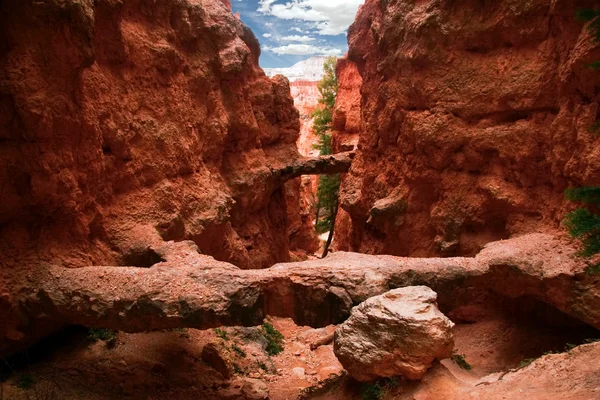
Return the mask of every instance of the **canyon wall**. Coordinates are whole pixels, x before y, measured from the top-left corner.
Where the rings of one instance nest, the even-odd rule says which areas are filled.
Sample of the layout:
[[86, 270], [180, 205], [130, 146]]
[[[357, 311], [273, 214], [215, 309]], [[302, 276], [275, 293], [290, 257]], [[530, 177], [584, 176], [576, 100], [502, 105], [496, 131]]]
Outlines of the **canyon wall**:
[[287, 202], [295, 200], [271, 174], [299, 157], [296, 147], [299, 129], [298, 111], [294, 107], [287, 78], [267, 78], [258, 65], [260, 46], [252, 32], [233, 16], [227, 0], [178, 0], [163, 2], [144, 0], [53, 0], [39, 3], [8, 0], [0, 4], [0, 193], [0, 253], [4, 285], [10, 285], [10, 275], [52, 264], [73, 267], [92, 265], [123, 265], [148, 266], [162, 259], [151, 246], [160, 240], [193, 240], [201, 252], [244, 268], [262, 268], [289, 259]]
[[361, 102], [360, 89], [363, 81], [356, 64], [346, 57], [338, 59], [336, 66], [336, 77], [338, 81], [338, 90], [333, 115], [332, 149], [334, 153], [349, 151], [355, 150], [359, 138], [361, 118]]
[[[589, 33], [575, 17], [576, 8], [594, 6], [595, 2], [560, 0], [550, 2], [543, 0], [461, 1], [366, 0], [349, 32], [349, 60], [355, 63], [362, 78], [360, 139], [357, 157], [342, 188], [341, 207], [350, 215], [351, 223], [338, 232], [338, 248], [369, 253], [422, 256], [474, 255], [485, 243], [527, 232], [558, 229], [565, 213], [573, 206], [563, 198], [563, 192], [568, 186], [597, 185], [600, 180], [600, 137], [592, 128], [599, 118], [598, 99], [600, 74], [587, 66], [600, 58], [600, 51]], [[339, 79], [342, 88], [346, 79], [343, 69]]]
[[[356, 64], [346, 56], [337, 60], [336, 67], [336, 77], [338, 81], [338, 90], [332, 120], [333, 131], [332, 136], [332, 152], [337, 153], [348, 151], [355, 151], [358, 143], [361, 123], [361, 102], [360, 89], [363, 82]], [[333, 250], [350, 249], [350, 239], [352, 235], [352, 219], [349, 213], [340, 207], [335, 221]], [[342, 185], [346, 178], [346, 175], [342, 175]]]

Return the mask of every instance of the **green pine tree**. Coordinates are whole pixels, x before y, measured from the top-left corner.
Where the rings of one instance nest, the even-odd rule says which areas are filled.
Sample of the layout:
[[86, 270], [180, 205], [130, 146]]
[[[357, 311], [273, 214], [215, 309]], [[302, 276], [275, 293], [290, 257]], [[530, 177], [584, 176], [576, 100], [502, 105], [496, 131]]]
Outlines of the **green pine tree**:
[[[313, 114], [314, 122], [314, 131], [318, 138], [318, 143], [313, 147], [319, 150], [320, 155], [328, 155], [332, 154], [331, 138], [333, 111], [336, 99], [338, 88], [337, 79], [335, 73], [335, 69], [337, 61], [336, 57], [331, 57], [326, 60], [324, 67], [325, 74], [318, 86], [322, 98], [319, 100], [320, 106]], [[330, 232], [323, 256], [326, 256], [333, 237], [335, 221], [337, 215], [339, 191], [341, 182], [341, 178], [339, 174], [327, 175], [320, 176], [319, 181], [317, 195], [318, 200], [316, 222], [316, 229], [318, 233]]]
[[[579, 208], [568, 214], [566, 218], [566, 224], [570, 234], [574, 237], [581, 239], [583, 244], [581, 255], [585, 257], [590, 257], [600, 253], [600, 187], [583, 187], [568, 189], [565, 194], [567, 199], [585, 204], [585, 207]], [[578, 19], [589, 23], [588, 28], [594, 36], [596, 41], [600, 41], [600, 9], [584, 9], [577, 12]], [[588, 272], [595, 273], [600, 273], [600, 263], [589, 267]], [[600, 69], [600, 61], [590, 65], [591, 68]]]

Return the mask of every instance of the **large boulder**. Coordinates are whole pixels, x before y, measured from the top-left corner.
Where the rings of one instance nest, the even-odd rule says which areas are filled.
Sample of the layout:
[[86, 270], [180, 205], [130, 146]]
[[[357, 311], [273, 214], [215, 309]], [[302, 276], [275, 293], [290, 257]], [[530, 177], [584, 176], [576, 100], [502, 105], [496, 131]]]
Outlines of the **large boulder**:
[[420, 380], [436, 360], [451, 357], [454, 344], [452, 329], [454, 325], [437, 307], [437, 293], [425, 286], [414, 286], [394, 290], [368, 300], [353, 309], [351, 317], [336, 330], [334, 342], [334, 352], [343, 366], [357, 381], [370, 381], [384, 377], [403, 376], [412, 380]]

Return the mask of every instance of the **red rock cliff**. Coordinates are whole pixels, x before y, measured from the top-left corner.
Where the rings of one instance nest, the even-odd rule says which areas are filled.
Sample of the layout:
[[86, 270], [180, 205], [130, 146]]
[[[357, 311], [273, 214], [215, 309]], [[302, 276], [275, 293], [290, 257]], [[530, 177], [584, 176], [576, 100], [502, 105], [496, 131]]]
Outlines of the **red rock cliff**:
[[357, 144], [360, 131], [361, 115], [361, 101], [360, 90], [362, 83], [362, 78], [355, 63], [346, 57], [339, 59], [336, 65], [336, 75], [338, 82], [338, 90], [333, 117], [333, 123], [332, 146], [334, 153], [354, 150]]
[[[359, 138], [361, 118], [361, 103], [360, 88], [362, 84], [362, 78], [355, 63], [349, 59], [347, 55], [344, 58], [338, 59], [336, 66], [336, 75], [338, 82], [338, 89], [333, 116], [332, 149], [334, 153], [357, 150], [356, 149]], [[350, 215], [340, 207], [336, 220], [335, 226], [333, 248], [337, 250], [350, 248], [350, 240], [352, 236], [352, 220]], [[344, 174], [342, 181], [347, 178]]]
[[[340, 241], [344, 248], [366, 252], [402, 255], [475, 254], [485, 243], [524, 232], [556, 228], [570, 205], [563, 200], [563, 190], [571, 185], [597, 185], [600, 180], [600, 138], [589, 129], [598, 118], [598, 87], [600, 75], [586, 66], [600, 57], [600, 52], [588, 33], [574, 17], [577, 7], [591, 6], [594, 2], [561, 0], [553, 2], [537, 0], [525, 2], [503, 1], [391, 1], [367, 0], [349, 32], [349, 59], [356, 63], [364, 81], [361, 88], [362, 112], [359, 152], [343, 188], [342, 206], [352, 217], [352, 227]], [[342, 73], [340, 85], [345, 86]]]
[[289, 258], [285, 190], [270, 178], [271, 170], [298, 157], [295, 145], [299, 132], [298, 112], [294, 107], [286, 78], [268, 79], [258, 66], [259, 43], [250, 30], [232, 15], [228, 6], [217, 0], [179, 0], [164, 2], [141, 0], [58, 1], [32, 2], [8, 0], [0, 3], [0, 193], [0, 252], [4, 272], [50, 264], [73, 266], [145, 264], [152, 257], [151, 243], [157, 240], [193, 240], [202, 252], [245, 268], [267, 266]]

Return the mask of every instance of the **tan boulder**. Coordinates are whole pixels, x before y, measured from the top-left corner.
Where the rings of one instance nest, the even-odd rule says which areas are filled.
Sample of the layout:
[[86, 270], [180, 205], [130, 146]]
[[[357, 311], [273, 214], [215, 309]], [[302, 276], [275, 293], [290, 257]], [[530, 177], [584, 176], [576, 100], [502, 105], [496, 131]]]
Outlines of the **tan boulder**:
[[451, 357], [454, 344], [452, 329], [454, 325], [437, 307], [437, 293], [425, 286], [415, 286], [393, 290], [382, 295], [369, 299], [353, 309], [351, 317], [336, 330], [334, 345], [334, 352], [343, 366], [357, 381], [369, 381], [384, 377], [403, 376], [412, 380], [420, 380], [436, 360]]

